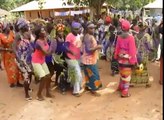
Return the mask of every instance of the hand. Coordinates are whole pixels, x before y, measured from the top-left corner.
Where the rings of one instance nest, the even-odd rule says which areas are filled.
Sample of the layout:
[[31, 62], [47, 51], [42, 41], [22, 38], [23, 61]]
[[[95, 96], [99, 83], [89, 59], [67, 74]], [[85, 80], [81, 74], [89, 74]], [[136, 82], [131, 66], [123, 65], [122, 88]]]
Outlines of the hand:
[[97, 48], [98, 49], [102, 49], [104, 47], [102, 45], [98, 45]]

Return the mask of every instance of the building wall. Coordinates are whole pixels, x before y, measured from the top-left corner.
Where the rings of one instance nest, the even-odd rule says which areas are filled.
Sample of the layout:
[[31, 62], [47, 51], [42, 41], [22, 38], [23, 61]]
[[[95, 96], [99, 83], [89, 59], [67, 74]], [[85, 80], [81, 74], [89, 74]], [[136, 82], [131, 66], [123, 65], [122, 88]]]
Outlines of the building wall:
[[[42, 18], [55, 17], [62, 17], [60, 16], [54, 16], [54, 12], [56, 11], [57, 12], [62, 12], [72, 10], [70, 9], [56, 9], [54, 10], [41, 10]], [[35, 19], [39, 17], [39, 11], [25, 11], [24, 14], [26, 19], [29, 20]], [[65, 18], [67, 16], [61, 16]], [[84, 9], [83, 7], [82, 9]]]
[[[28, 20], [30, 20], [35, 19], [39, 17], [39, 11], [25, 11], [24, 14], [25, 14], [25, 18]], [[50, 13], [52, 10], [43, 10], [45, 11], [40, 11], [43, 18], [47, 18], [51, 16]]]

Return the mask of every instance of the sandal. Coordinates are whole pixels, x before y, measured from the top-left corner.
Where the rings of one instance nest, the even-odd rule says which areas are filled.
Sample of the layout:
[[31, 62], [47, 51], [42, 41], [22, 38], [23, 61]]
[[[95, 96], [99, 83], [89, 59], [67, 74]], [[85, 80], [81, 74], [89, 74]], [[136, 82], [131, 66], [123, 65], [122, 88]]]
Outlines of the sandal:
[[79, 93], [73, 93], [72, 95], [76, 97], [80, 97], [82, 95]]
[[121, 94], [121, 97], [124, 98], [130, 97], [131, 95], [132, 94], [128, 93], [125, 95]]
[[91, 91], [92, 95], [99, 97], [101, 96], [101, 94], [95, 91]]
[[30, 96], [25, 98], [27, 102], [28, 101], [31, 101], [32, 99], [32, 97]]
[[45, 99], [42, 97], [37, 97], [36, 99], [39, 101], [43, 101]]

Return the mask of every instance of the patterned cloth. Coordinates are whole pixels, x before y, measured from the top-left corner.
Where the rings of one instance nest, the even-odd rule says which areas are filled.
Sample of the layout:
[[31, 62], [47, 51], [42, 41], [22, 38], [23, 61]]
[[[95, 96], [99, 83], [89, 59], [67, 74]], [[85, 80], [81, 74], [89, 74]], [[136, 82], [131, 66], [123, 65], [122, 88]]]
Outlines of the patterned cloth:
[[[16, 83], [17, 81], [22, 80], [22, 75], [19, 69], [18, 68], [18, 67], [15, 61], [16, 56], [15, 55], [13, 52], [9, 52], [5, 51], [4, 53], [3, 51], [3, 60], [5, 69], [7, 74], [8, 80], [9, 83], [12, 84]], [[5, 48], [10, 48], [11, 50], [12, 46], [13, 41], [14, 43], [14, 38], [13, 33], [10, 32], [9, 36], [8, 37], [3, 34], [0, 34], [0, 38], [2, 42], [2, 44], [4, 47]]]
[[31, 56], [33, 49], [29, 41], [30, 40], [22, 39], [18, 45], [17, 48], [17, 56], [18, 54], [19, 61], [16, 61], [19, 68], [22, 73], [23, 77], [24, 77], [24, 81], [30, 82], [29, 73], [32, 72]]
[[149, 59], [149, 55], [153, 52], [150, 51], [153, 49], [152, 45], [152, 41], [151, 36], [147, 33], [142, 32], [144, 33], [139, 33], [137, 36], [137, 41], [136, 39], [137, 43], [137, 49], [138, 47], [137, 58], [138, 62], [141, 63], [144, 61], [145, 62]]
[[65, 29], [65, 25], [61, 24], [57, 24], [56, 29], [56, 31], [64, 31]]
[[100, 89], [98, 88], [102, 87], [102, 84], [100, 80], [98, 69], [96, 65], [98, 58], [98, 52], [97, 50], [92, 52], [93, 51], [88, 50], [91, 48], [95, 48], [97, 46], [97, 42], [95, 38], [94, 37], [94, 36], [88, 34], [87, 33], [85, 37], [84, 35], [83, 49], [82, 62], [84, 65], [84, 71], [86, 83], [86, 86], [90, 89], [94, 91]]
[[124, 38], [123, 37], [123, 33], [122, 36], [118, 36], [115, 52], [115, 54], [114, 58], [118, 60], [119, 66], [120, 77], [119, 90], [121, 91], [121, 95], [123, 96], [127, 96], [130, 94], [128, 93], [129, 87], [129, 83], [131, 79], [131, 72], [132, 74], [131, 66], [135, 64], [137, 62], [136, 53], [136, 49], [134, 37], [130, 35]]
[[95, 91], [102, 87], [102, 84], [100, 80], [98, 69], [96, 64], [94, 65], [84, 65], [84, 71], [86, 83], [86, 86], [90, 89], [94, 91]]
[[[94, 37], [95, 36], [91, 36], [87, 34], [88, 35], [84, 36], [84, 42], [83, 40], [82, 51], [83, 52], [82, 59], [82, 63], [86, 65], [92, 65], [97, 63], [98, 57], [98, 51], [97, 50], [93, 52], [89, 51], [90, 48], [95, 48], [97, 46], [97, 42]], [[90, 40], [87, 39], [90, 38]]]

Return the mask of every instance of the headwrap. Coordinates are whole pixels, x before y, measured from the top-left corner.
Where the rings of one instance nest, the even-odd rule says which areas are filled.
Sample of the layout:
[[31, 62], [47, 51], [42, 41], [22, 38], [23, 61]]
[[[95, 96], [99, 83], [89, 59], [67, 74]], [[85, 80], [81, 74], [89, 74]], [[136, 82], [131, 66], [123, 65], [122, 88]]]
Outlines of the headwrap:
[[34, 19], [33, 22], [39, 25], [45, 26], [46, 25], [46, 21], [44, 19], [36, 18], [38, 19]]
[[65, 25], [61, 24], [57, 24], [56, 29], [58, 31], [64, 31], [65, 29]]
[[87, 28], [95, 28], [95, 26], [92, 22], [88, 22], [87, 24]]
[[121, 19], [123, 18], [119, 19], [119, 23], [121, 24], [125, 19]]
[[76, 30], [76, 28], [80, 29], [81, 25], [79, 22], [75, 22], [73, 21], [71, 26], [73, 27], [71, 28], [75, 28]]
[[109, 22], [110, 24], [112, 20], [110, 16], [108, 16], [105, 18], [105, 22], [109, 24]]
[[18, 19], [16, 26], [17, 24], [18, 28], [19, 29], [23, 28], [23, 27], [28, 25], [27, 21], [23, 18], [22, 18]]
[[121, 29], [124, 31], [129, 31], [130, 27], [131, 26], [129, 21], [125, 20], [122, 20], [121, 23]]

